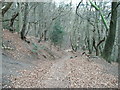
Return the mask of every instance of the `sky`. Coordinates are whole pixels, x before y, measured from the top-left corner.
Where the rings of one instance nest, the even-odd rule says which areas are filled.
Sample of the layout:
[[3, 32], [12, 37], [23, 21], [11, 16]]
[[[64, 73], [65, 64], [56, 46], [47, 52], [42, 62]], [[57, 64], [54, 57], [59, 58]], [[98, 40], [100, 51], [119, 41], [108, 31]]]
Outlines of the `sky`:
[[[24, 2], [42, 2], [55, 1], [56, 3], [65, 2], [63, 3], [68, 3], [72, 1], [73, 6], [74, 5], [78, 4], [81, 0], [4, 0], [2, 1], [9, 2], [13, 1]], [[102, 1], [103, 2], [108, 1], [109, 2], [113, 0], [90, 0], [93, 1]], [[88, 0], [83, 0], [83, 2], [90, 1]], [[117, 1], [119, 0], [115, 0], [113, 1]], [[2, 0], [0, 0], [0, 1], [1, 1]]]
[[[72, 1], [73, 6], [74, 5], [78, 4], [81, 0], [51, 0], [54, 1], [57, 3], [64, 2], [64, 3], [68, 3]], [[100, 1], [105, 2], [107, 2], [105, 1], [110, 2], [112, 0], [95, 0], [96, 1], [100, 2], [98, 1], [102, 2]], [[83, 2], [90, 1], [88, 0], [83, 0]], [[90, 0], [93, 1], [94, 1], [94, 0]], [[115, 1], [117, 0], [113, 0]]]
[[[66, 3], [70, 3], [72, 1], [72, 3], [74, 6], [78, 5], [78, 4], [81, 0], [51, 0], [54, 1], [57, 3], [63, 2]], [[111, 2], [112, 0], [90, 0], [93, 1], [95, 1], [102, 2], [100, 1], [104, 2]], [[90, 1], [88, 0], [83, 0], [83, 2]], [[116, 1], [118, 0], [113, 0], [115, 1]], [[111, 3], [109, 3], [109, 4], [110, 4]]]
[[79, 0], [52, 0], [56, 2], [56, 3], [65, 2], [63, 3], [68, 3], [72, 1], [72, 4], [76, 5], [77, 4], [81, 1]]

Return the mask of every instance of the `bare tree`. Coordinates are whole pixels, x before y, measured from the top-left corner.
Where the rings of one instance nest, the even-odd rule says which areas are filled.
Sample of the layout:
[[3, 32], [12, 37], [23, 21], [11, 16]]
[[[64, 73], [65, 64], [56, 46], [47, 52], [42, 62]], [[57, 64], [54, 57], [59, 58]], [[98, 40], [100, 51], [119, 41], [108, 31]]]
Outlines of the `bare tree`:
[[111, 9], [112, 7], [111, 11], [111, 15], [110, 26], [108, 35], [106, 41], [105, 45], [102, 56], [104, 57], [102, 58], [104, 58], [109, 62], [111, 62], [111, 57], [110, 59], [111, 56], [114, 43], [116, 34], [116, 30], [117, 16], [117, 9], [115, 9], [117, 5], [117, 2], [114, 2], [114, 1], [110, 4], [112, 5]]

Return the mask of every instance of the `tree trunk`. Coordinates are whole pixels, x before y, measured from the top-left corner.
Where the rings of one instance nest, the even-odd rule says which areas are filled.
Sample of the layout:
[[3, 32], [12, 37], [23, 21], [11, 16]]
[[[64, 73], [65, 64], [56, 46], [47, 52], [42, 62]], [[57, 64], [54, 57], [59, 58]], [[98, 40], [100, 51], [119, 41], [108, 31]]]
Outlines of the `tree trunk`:
[[111, 62], [111, 57], [110, 59], [111, 56], [114, 43], [116, 34], [116, 29], [117, 15], [117, 9], [115, 9], [115, 8], [117, 4], [117, 2], [112, 2], [111, 18], [110, 25], [108, 36], [106, 40], [105, 46], [102, 54], [103, 58], [107, 60], [109, 62]]
[[24, 19], [22, 20], [24, 20], [22, 29], [21, 34], [21, 39], [24, 40], [25, 38], [25, 33], [27, 21], [27, 13], [28, 3], [25, 3], [25, 8], [24, 15]]
[[[86, 38], [87, 42], [87, 47], [90, 55], [91, 53], [92, 55], [92, 51], [91, 46], [92, 46], [90, 40], [90, 35], [89, 26], [90, 28], [88, 20], [89, 18], [87, 20], [86, 30], [87, 40]], [[89, 15], [89, 14], [88, 13], [88, 15]]]
[[10, 31], [14, 31], [13, 26], [15, 20], [19, 14], [19, 12], [15, 13], [12, 17], [10, 21]]
[[120, 62], [120, 25], [119, 27], [120, 23], [120, 5], [118, 8], [119, 13], [118, 11], [118, 17], [119, 15], [118, 20], [118, 55], [117, 62]]
[[45, 30], [44, 33], [44, 41], [47, 41], [47, 31], [49, 30]]
[[[33, 25], [34, 24], [35, 37], [37, 37], [37, 33], [36, 26], [36, 21], [35, 23], [36, 19], [36, 8], [35, 6], [33, 10], [34, 21]], [[35, 1], [34, 3], [34, 6], [36, 5]]]

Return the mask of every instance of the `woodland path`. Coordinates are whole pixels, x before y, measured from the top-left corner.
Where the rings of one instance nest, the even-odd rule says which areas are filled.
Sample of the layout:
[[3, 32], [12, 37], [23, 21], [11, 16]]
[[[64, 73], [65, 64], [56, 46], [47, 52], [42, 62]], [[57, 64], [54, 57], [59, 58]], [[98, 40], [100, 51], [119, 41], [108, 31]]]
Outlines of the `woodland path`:
[[64, 88], [69, 86], [69, 80], [66, 79], [66, 77], [68, 74], [70, 72], [65, 69], [66, 65], [66, 63], [65, 62], [70, 59], [71, 56], [70, 53], [65, 56], [58, 60], [57, 61], [57, 62], [52, 65], [48, 72], [44, 75], [45, 79], [43, 80], [42, 81], [43, 86], [46, 88]]
[[[116, 72], [116, 75], [111, 74], [115, 72], [112, 71], [117, 71], [117, 68], [118, 70], [116, 63], [115, 65], [113, 64], [103, 63], [109, 68], [104, 67], [100, 62], [103, 62], [99, 60], [99, 63], [98, 63], [94, 61], [88, 61], [86, 58], [79, 55], [80, 56], [75, 57], [76, 54], [74, 54], [67, 52], [66, 55], [65, 55], [59, 59], [50, 61], [46, 61], [40, 65], [38, 67], [31, 70], [21, 70], [22, 72], [21, 76], [16, 76], [11, 78], [11, 82], [12, 87], [17, 88], [54, 88], [91, 88], [89, 87], [96, 88], [117, 88], [118, 86], [118, 72]], [[71, 57], [72, 55], [72, 59]]]

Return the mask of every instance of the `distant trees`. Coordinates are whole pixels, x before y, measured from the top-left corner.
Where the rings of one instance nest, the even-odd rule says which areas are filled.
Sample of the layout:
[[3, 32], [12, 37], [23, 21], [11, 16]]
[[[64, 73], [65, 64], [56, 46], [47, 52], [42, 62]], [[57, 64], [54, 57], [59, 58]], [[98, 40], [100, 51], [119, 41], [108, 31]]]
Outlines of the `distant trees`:
[[[102, 53], [102, 57], [108, 61], [109, 62], [113, 61], [111, 60], [113, 59], [117, 59], [115, 58], [111, 58], [111, 55], [117, 52], [113, 52], [113, 50], [117, 50], [115, 45], [116, 41], [115, 39], [116, 37], [116, 32], [117, 26], [116, 28], [117, 14], [117, 10], [116, 8], [118, 7], [119, 3], [117, 5], [117, 2], [113, 2], [111, 3], [111, 7], [108, 4], [107, 6], [105, 5], [109, 2], [94, 2], [90, 0], [89, 1], [89, 2], [91, 5], [90, 7], [89, 5], [86, 1], [86, 4], [81, 1], [83, 0], [81, 0], [76, 8], [76, 13], [83, 21], [84, 22], [85, 20], [86, 30], [85, 28], [86, 32], [84, 39], [85, 45], [90, 54], [91, 54], [95, 51], [97, 56], [101, 55]], [[86, 6], [87, 7], [85, 11], [85, 8], [81, 10], [79, 9], [84, 7]], [[109, 18], [110, 14], [111, 14], [111, 18]], [[94, 7], [95, 8], [91, 8], [91, 6]], [[110, 26], [109, 28], [109, 24], [110, 22]], [[111, 12], [109, 10], [111, 9]], [[84, 10], [84, 12], [81, 11]], [[87, 13], [89, 14], [84, 14]], [[82, 25], [84, 26], [83, 23]], [[86, 21], [87, 19], [87, 23]]]
[[79, 31], [80, 27], [81, 23], [82, 25], [82, 21], [80, 21], [80, 18], [76, 15], [75, 14], [75, 18], [74, 18], [72, 30], [70, 35], [70, 39], [72, 50], [76, 52], [78, 50], [80, 42], [80, 37], [81, 33], [80, 35], [80, 29]]
[[[112, 5], [110, 5], [110, 2], [100, 2], [98, 1], [94, 2], [93, 0], [89, 0], [85, 2], [82, 1], [84, 0], [81, 0], [76, 7], [76, 11], [74, 5], [73, 7], [72, 2], [66, 4], [63, 2], [59, 3], [59, 5], [52, 1], [48, 2], [19, 2], [3, 3], [2, 11], [3, 19], [3, 28], [7, 29], [11, 31], [18, 32], [22, 39], [24, 40], [27, 35], [34, 36], [38, 39], [38, 42], [44, 41], [48, 41], [55, 45], [62, 46], [62, 48], [72, 48], [74, 51], [85, 50], [85, 52], [99, 56], [101, 55], [108, 61], [110, 60], [111, 54], [113, 55], [117, 50], [116, 45], [117, 41], [117, 37], [119, 39], [116, 35], [115, 32], [116, 34], [117, 9], [120, 4], [120, 1], [117, 5], [117, 2], [112, 2]], [[117, 59], [117, 57], [113, 58], [111, 59]], [[120, 51], [119, 49], [118, 52]]]

